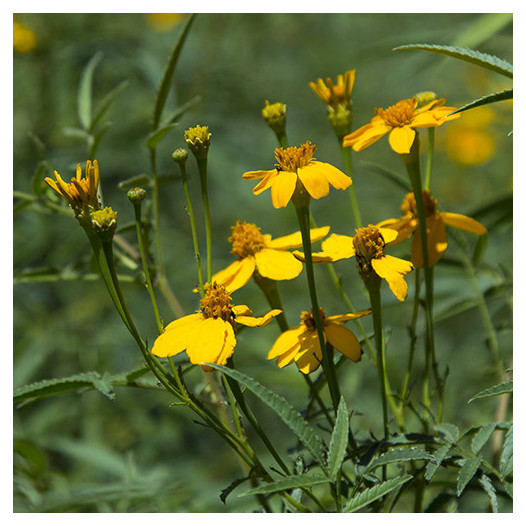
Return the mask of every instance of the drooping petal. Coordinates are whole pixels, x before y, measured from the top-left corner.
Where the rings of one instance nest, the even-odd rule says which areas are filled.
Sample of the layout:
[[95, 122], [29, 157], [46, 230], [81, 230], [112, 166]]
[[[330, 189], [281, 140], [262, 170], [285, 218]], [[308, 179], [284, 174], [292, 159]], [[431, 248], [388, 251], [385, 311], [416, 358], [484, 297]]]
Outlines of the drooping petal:
[[[417, 227], [419, 222], [411, 216], [408, 215], [401, 218], [395, 219], [391, 219], [385, 220], [375, 225], [382, 231], [382, 229], [387, 228], [392, 230], [396, 230], [398, 234], [396, 238], [388, 243], [392, 244], [391, 245], [400, 243], [408, 239]], [[384, 238], [384, 241], [388, 242]]]
[[230, 356], [233, 352], [235, 342], [232, 338], [227, 326], [231, 324], [220, 318], [206, 318], [201, 323], [199, 328], [188, 343], [187, 352], [191, 363], [200, 365], [204, 362], [215, 363], [219, 356], [226, 357]]
[[256, 171], [253, 171], [245, 172], [242, 176], [243, 179], [248, 180], [252, 180], [263, 179], [268, 176], [275, 173], [277, 171], [275, 170], [260, 170]]
[[295, 258], [292, 253], [268, 248], [264, 248], [255, 254], [256, 265], [259, 273], [264, 277], [275, 280], [288, 280], [297, 277], [301, 272], [303, 267], [302, 263]]
[[271, 184], [272, 200], [273, 206], [276, 208], [286, 207], [296, 189], [297, 175], [295, 172], [280, 171], [273, 179]]
[[304, 325], [300, 325], [284, 332], [277, 338], [267, 356], [267, 359], [270, 360], [276, 357], [288, 353], [292, 349], [299, 345], [300, 337], [306, 330], [306, 327]]
[[244, 286], [251, 278], [255, 269], [256, 263], [253, 256], [248, 256], [240, 260], [236, 260], [230, 265], [228, 267], [217, 273], [212, 277], [211, 282], [215, 282], [226, 287], [229, 292], [232, 292], [237, 290]]
[[408, 154], [415, 139], [416, 131], [409, 126], [402, 126], [393, 128], [389, 135], [389, 142], [392, 148], [396, 153], [403, 154]]
[[262, 317], [244, 316], [236, 316], [235, 321], [240, 324], [250, 327], [254, 327], [258, 328], [267, 325], [275, 317], [283, 312], [279, 309], [273, 309]]
[[[279, 250], [283, 250], [300, 247], [302, 246], [302, 241], [301, 232], [299, 231], [292, 234], [274, 239], [271, 240], [266, 243], [267, 248], [270, 248]], [[311, 243], [319, 240], [326, 236], [330, 230], [330, 226], [326, 226], [313, 229], [310, 230]]]
[[386, 280], [390, 289], [399, 301], [404, 301], [407, 296], [407, 290], [408, 288], [403, 275], [409, 272], [413, 269], [413, 265], [409, 262], [389, 255], [382, 256], [384, 257], [372, 259], [371, 264], [376, 273], [381, 277]]
[[[323, 252], [316, 252], [312, 254], [312, 259], [313, 263], [317, 264], [326, 263], [330, 263], [334, 261], [331, 256]], [[295, 258], [302, 262], [305, 262], [305, 255], [303, 252], [295, 250], [293, 254]]]
[[172, 322], [167, 326], [162, 334], [158, 336], [154, 343], [151, 353], [160, 357], [173, 356], [185, 350], [195, 334], [199, 332], [202, 323], [204, 319], [200, 313], [190, 315], [180, 318]]
[[[429, 266], [433, 266], [438, 262], [445, 252], [447, 248], [447, 233], [444, 223], [438, 215], [434, 215], [426, 218], [428, 257]], [[417, 228], [414, 233], [412, 241], [411, 252], [411, 258], [416, 268], [424, 268], [423, 247], [419, 228]]]
[[306, 331], [300, 342], [301, 350], [296, 355], [294, 359], [297, 366], [300, 371], [305, 374], [308, 374], [314, 371], [320, 366], [322, 359], [321, 349], [317, 333], [313, 331]]
[[349, 313], [337, 315], [329, 316], [325, 318], [326, 323], [342, 323], [351, 320], [359, 318], [371, 314], [371, 309], [367, 309], [353, 313]]
[[362, 353], [362, 349], [358, 340], [351, 330], [345, 327], [335, 323], [328, 323], [325, 327], [325, 333], [329, 342], [330, 342], [332, 346], [354, 362], [360, 361]]
[[444, 212], [439, 214], [446, 225], [472, 233], [478, 235], [482, 235], [487, 233], [487, 229], [480, 223], [474, 219], [467, 216], [461, 214], [451, 213]]
[[253, 314], [252, 310], [247, 306], [245, 305], [236, 305], [232, 307], [232, 311], [236, 317], [239, 316], [252, 316]]
[[[226, 337], [225, 344], [221, 352], [218, 356], [215, 362], [220, 365], [225, 365], [228, 359], [232, 354], [236, 344], [236, 340], [234, 331], [232, 326], [229, 322], [225, 324], [226, 332]], [[201, 367], [206, 370], [211, 368], [204, 366]]]
[[316, 199], [327, 196], [329, 193], [329, 184], [325, 176], [322, 168], [320, 168], [319, 163], [311, 162], [306, 166], [297, 170], [298, 176], [310, 196]]
[[297, 353], [300, 348], [300, 345], [298, 341], [297, 344], [290, 349], [290, 350], [279, 356], [278, 357], [276, 361], [276, 365], [277, 365], [281, 368], [286, 366], [293, 362], [295, 357]]
[[267, 189], [271, 187], [278, 174], [277, 170], [272, 170], [274, 171], [267, 172], [267, 175], [253, 188], [253, 192], [256, 196], [260, 194]]
[[323, 253], [331, 258], [331, 261], [337, 261], [342, 259], [346, 259], [354, 255], [355, 251], [352, 237], [344, 235], [332, 234], [322, 244], [322, 249]]
[[352, 179], [345, 174], [337, 168], [330, 164], [317, 161], [315, 161], [311, 164], [322, 165], [320, 168], [323, 168], [323, 173], [328, 182], [332, 187], [336, 189], [343, 190], [347, 189], [352, 183]]
[[373, 118], [370, 123], [356, 130], [352, 133], [344, 137], [343, 142], [343, 147], [352, 146], [355, 151], [360, 151], [373, 144], [390, 131], [392, 128], [386, 124], [382, 119], [377, 118]]

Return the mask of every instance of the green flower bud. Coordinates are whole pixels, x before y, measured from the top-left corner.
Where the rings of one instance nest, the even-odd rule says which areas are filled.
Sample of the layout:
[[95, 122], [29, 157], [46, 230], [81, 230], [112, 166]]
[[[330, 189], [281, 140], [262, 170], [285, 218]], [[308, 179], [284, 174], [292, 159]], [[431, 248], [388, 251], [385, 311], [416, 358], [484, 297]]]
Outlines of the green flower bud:
[[183, 148], [178, 148], [172, 153], [172, 157], [174, 161], [181, 165], [185, 165], [183, 164], [186, 163], [188, 156], [188, 151]]
[[262, 110], [262, 115], [272, 130], [279, 136], [284, 135], [286, 126], [286, 105], [282, 103], [278, 102], [279, 103], [270, 104], [269, 101], [265, 101], [265, 106]]
[[146, 190], [140, 187], [136, 187], [131, 189], [127, 191], [127, 196], [131, 203], [135, 205], [140, 205], [145, 198], [146, 196]]
[[196, 127], [187, 129], [185, 132], [185, 141], [196, 158], [205, 158], [207, 157], [210, 144], [210, 139], [211, 135], [209, 132], [208, 126], [203, 126], [197, 125]]

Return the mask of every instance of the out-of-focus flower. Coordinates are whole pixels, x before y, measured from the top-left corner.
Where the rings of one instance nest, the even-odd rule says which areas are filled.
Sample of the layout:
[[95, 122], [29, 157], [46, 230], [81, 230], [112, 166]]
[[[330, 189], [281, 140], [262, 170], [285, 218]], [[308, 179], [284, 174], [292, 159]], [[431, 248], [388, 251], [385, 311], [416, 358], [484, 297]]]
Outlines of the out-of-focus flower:
[[235, 331], [237, 323], [250, 327], [261, 327], [267, 324], [283, 311], [276, 309], [272, 310], [262, 317], [253, 317], [252, 311], [245, 305], [234, 306], [231, 302], [231, 296], [224, 287], [215, 283], [205, 285], [205, 294], [200, 303], [200, 310], [190, 315], [179, 318], [169, 324], [155, 341], [152, 350], [153, 354], [160, 357], [174, 356], [186, 350], [191, 363], [201, 365], [203, 370], [210, 372], [211, 368], [203, 363], [212, 363], [224, 365], [229, 357], [233, 354], [236, 343]]
[[28, 27], [18, 22], [13, 22], [13, 49], [18, 52], [25, 53], [33, 51], [37, 47], [38, 41], [36, 34]]
[[[438, 211], [437, 202], [428, 190], [423, 190], [422, 194], [426, 216], [427, 246], [429, 266], [433, 266], [441, 259], [447, 248], [447, 238], [446, 225], [478, 235], [486, 234], [487, 230], [481, 223], [465, 215]], [[410, 192], [405, 196], [401, 209], [404, 215], [398, 219], [390, 219], [383, 221], [376, 226], [380, 228], [388, 228], [398, 231], [398, 236], [391, 244], [402, 242], [412, 235], [411, 258], [414, 265], [419, 268], [424, 267], [422, 242], [420, 234], [418, 217], [414, 193]]]
[[146, 18], [149, 25], [155, 30], [161, 32], [166, 32], [170, 30], [181, 22], [185, 15], [186, 14], [180, 13], [147, 13]]
[[267, 101], [265, 101], [265, 106], [262, 110], [262, 115], [265, 120], [269, 126], [275, 133], [279, 138], [285, 134], [286, 126], [286, 105], [279, 102], [271, 104]]
[[[294, 362], [302, 373], [309, 374], [318, 368], [322, 360], [322, 354], [314, 317], [311, 313], [305, 311], [301, 315], [301, 324], [284, 332], [277, 339], [267, 357], [270, 360], [277, 357], [277, 366], [282, 367]], [[371, 313], [371, 309], [353, 313], [343, 314], [326, 317], [324, 311], [320, 308], [320, 315], [322, 322], [325, 339], [336, 349], [354, 362], [361, 360], [362, 350], [359, 342], [353, 332], [340, 324], [349, 320], [356, 319]]]
[[[239, 221], [232, 228], [232, 234], [228, 241], [232, 243], [232, 253], [238, 258], [232, 264], [212, 277], [212, 281], [225, 286], [229, 292], [233, 292], [246, 284], [255, 272], [266, 278], [274, 280], [289, 280], [298, 276], [304, 266], [287, 250], [303, 246], [300, 232], [274, 239], [269, 234], [263, 235], [257, 225]], [[330, 227], [311, 229], [311, 242], [317, 241], [326, 236], [329, 231]]]
[[310, 197], [317, 199], [329, 194], [329, 186], [343, 190], [352, 184], [352, 179], [332, 165], [327, 163], [316, 161], [313, 156], [316, 146], [308, 142], [299, 147], [275, 148], [275, 157], [277, 161], [276, 168], [272, 170], [249, 171], [243, 174], [243, 179], [251, 180], [263, 179], [253, 190], [254, 195], [258, 195], [267, 189], [271, 188], [273, 207], [278, 208], [286, 206], [295, 192], [299, 183]]

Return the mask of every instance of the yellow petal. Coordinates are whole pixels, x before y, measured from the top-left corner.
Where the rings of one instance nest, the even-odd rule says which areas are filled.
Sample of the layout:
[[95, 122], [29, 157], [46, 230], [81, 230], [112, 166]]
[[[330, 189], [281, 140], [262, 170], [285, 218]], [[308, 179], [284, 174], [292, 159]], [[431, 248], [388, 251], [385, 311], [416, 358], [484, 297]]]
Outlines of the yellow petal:
[[397, 235], [395, 239], [388, 242], [384, 236], [384, 241], [392, 245], [402, 242], [409, 238], [418, 225], [418, 221], [410, 216], [405, 216], [401, 218], [385, 220], [375, 225], [381, 231], [386, 228], [397, 231]]
[[248, 180], [252, 180], [263, 179], [269, 175], [275, 173], [275, 170], [259, 170], [257, 171], [253, 171], [245, 172], [242, 176], [243, 179]]
[[[435, 215], [426, 218], [428, 257], [429, 266], [432, 267], [441, 259], [447, 248], [447, 232], [444, 224], [439, 215]], [[424, 261], [422, 249], [422, 244], [419, 227], [414, 231], [411, 250], [411, 258], [416, 268], [424, 268]]]
[[[321, 263], [330, 263], [333, 261], [330, 255], [323, 252], [312, 253], [312, 260], [314, 264]], [[305, 262], [305, 256], [303, 252], [299, 251], [295, 251], [291, 254], [297, 259], [302, 262]]]
[[280, 171], [272, 180], [271, 185], [272, 199], [273, 207], [278, 208], [285, 207], [290, 200], [296, 188], [297, 176], [295, 172]]
[[279, 309], [273, 309], [262, 317], [242, 316], [236, 316], [235, 320], [236, 322], [249, 327], [262, 327], [268, 324], [275, 317], [283, 312]]
[[173, 356], [185, 350], [190, 340], [200, 331], [201, 325], [204, 320], [201, 314], [194, 314], [177, 319], [168, 325], [163, 332], [155, 341], [151, 353], [161, 357]]
[[235, 344], [235, 337], [232, 338], [233, 332], [229, 331], [228, 325], [232, 328], [229, 322], [227, 322], [220, 318], [206, 318], [201, 323], [199, 328], [188, 343], [187, 352], [191, 363], [200, 365], [204, 362], [217, 363], [219, 356], [226, 361], [226, 358], [232, 354]]
[[273, 346], [267, 355], [267, 359], [270, 360], [276, 357], [288, 353], [292, 349], [299, 345], [301, 335], [307, 330], [304, 325], [300, 325], [282, 333], [276, 340]]
[[360, 361], [362, 353], [362, 350], [359, 342], [355, 335], [347, 328], [335, 323], [328, 323], [325, 327], [325, 333], [329, 342], [330, 342], [332, 346], [354, 362]]
[[332, 261], [336, 261], [352, 257], [355, 253], [353, 242], [353, 238], [349, 236], [333, 234], [322, 243], [322, 250], [325, 255], [330, 257]]
[[441, 213], [440, 215], [443, 221], [446, 225], [472, 233], [478, 235], [482, 235], [487, 233], [487, 229], [480, 223], [472, 218], [464, 215], [453, 213]]
[[351, 320], [359, 318], [371, 314], [371, 308], [366, 310], [362, 310], [355, 313], [350, 313], [330, 316], [325, 318], [326, 323], [342, 323]]
[[317, 333], [313, 331], [306, 331], [306, 332], [300, 344], [301, 345], [301, 349], [296, 355], [294, 360], [299, 370], [304, 374], [308, 374], [316, 370], [320, 366], [322, 359], [321, 349], [318, 338]]
[[271, 187], [273, 183], [277, 176], [277, 170], [273, 170], [275, 171], [268, 172], [261, 182], [256, 185], [257, 186], [253, 188], [253, 192], [256, 196], [260, 194], [265, 190]]
[[383, 239], [386, 244], [387, 244], [391, 243], [396, 240], [398, 236], [398, 232], [394, 229], [390, 228], [383, 228], [383, 227], [379, 229]]
[[296, 259], [292, 253], [265, 248], [256, 253], [255, 258], [257, 268], [259, 273], [265, 277], [274, 280], [287, 280], [295, 278], [301, 273], [303, 266], [301, 262]]
[[323, 170], [319, 165], [320, 163], [311, 162], [306, 166], [302, 168], [298, 168], [298, 176], [308, 193], [315, 199], [327, 196], [329, 193], [329, 184], [324, 174]]
[[386, 255], [380, 258], [376, 258], [371, 261], [371, 264], [376, 273], [381, 277], [387, 281], [389, 287], [399, 301], [404, 301], [407, 296], [407, 284], [402, 276], [413, 269], [413, 265], [409, 262], [389, 255]]
[[[282, 250], [299, 247], [302, 247], [302, 241], [301, 232], [295, 232], [295, 233], [268, 241], [266, 244], [267, 248]], [[310, 230], [311, 243], [319, 240], [326, 236], [330, 229], [330, 225], [325, 227], [316, 228]]]
[[328, 182], [332, 187], [336, 189], [343, 190], [347, 189], [352, 183], [352, 179], [345, 174], [337, 168], [332, 165], [328, 163], [324, 163], [316, 161], [313, 161], [313, 164], [322, 165], [323, 171], [324, 176]]
[[402, 126], [393, 128], [389, 135], [389, 142], [392, 148], [396, 153], [403, 154], [408, 154], [415, 139], [416, 131], [409, 126]]
[[251, 278], [255, 269], [256, 262], [253, 256], [248, 256], [240, 260], [236, 260], [230, 265], [228, 267], [217, 273], [212, 277], [211, 282], [215, 281], [227, 288], [228, 292], [232, 292], [237, 290], [244, 286]]
[[236, 340], [233, 328], [230, 323], [225, 323], [226, 333], [226, 339], [225, 344], [221, 352], [217, 358], [215, 363], [222, 365], [226, 364], [227, 360], [231, 355], [236, 344]]
[[354, 132], [344, 137], [343, 142], [343, 147], [352, 146], [355, 151], [360, 151], [373, 144], [391, 130], [391, 127], [386, 125], [382, 119], [374, 118], [369, 124], [368, 124], [358, 129]]
[[232, 307], [232, 311], [236, 317], [239, 316], [252, 316], [253, 314], [252, 310], [247, 306], [245, 305], [237, 305]]
[[276, 361], [276, 365], [277, 365], [281, 368], [286, 366], [293, 362], [296, 355], [300, 347], [299, 343], [297, 343], [297, 345], [293, 347], [288, 351], [278, 357]]

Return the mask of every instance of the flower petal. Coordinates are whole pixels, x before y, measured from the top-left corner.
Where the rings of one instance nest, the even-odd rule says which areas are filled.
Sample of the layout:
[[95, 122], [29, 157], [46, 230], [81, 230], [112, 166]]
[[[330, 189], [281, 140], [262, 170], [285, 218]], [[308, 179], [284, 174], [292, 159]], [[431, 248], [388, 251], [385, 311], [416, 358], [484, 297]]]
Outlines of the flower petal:
[[277, 338], [267, 356], [267, 359], [270, 360], [276, 357], [288, 353], [292, 349], [299, 345], [300, 338], [303, 333], [307, 330], [303, 324], [296, 327], [290, 329], [284, 332]]
[[320, 165], [324, 164], [326, 163], [320, 163], [312, 162], [302, 168], [298, 168], [297, 173], [299, 178], [310, 196], [316, 199], [327, 196], [329, 193], [329, 185], [323, 169]]
[[385, 220], [375, 225], [381, 232], [385, 229], [397, 230], [397, 235], [395, 239], [388, 242], [384, 236], [384, 241], [392, 245], [402, 242], [409, 238], [414, 231], [418, 226], [418, 221], [409, 215], [401, 218]]
[[352, 179], [345, 174], [337, 168], [330, 164], [317, 161], [313, 161], [313, 164], [323, 165], [323, 170], [324, 176], [332, 187], [336, 189], [343, 190], [347, 189], [352, 183]]
[[355, 151], [360, 151], [373, 144], [390, 131], [392, 128], [386, 124], [382, 119], [377, 118], [373, 118], [373, 120], [368, 124], [356, 130], [352, 133], [344, 137], [343, 142], [343, 147], [352, 146]]
[[354, 362], [360, 361], [362, 354], [361, 346], [358, 340], [352, 331], [345, 327], [335, 323], [328, 323], [325, 327], [325, 333], [329, 342], [332, 346]]
[[393, 128], [389, 135], [389, 142], [392, 148], [396, 153], [403, 154], [408, 154], [415, 139], [416, 134], [415, 130], [408, 126], [402, 126]]
[[480, 223], [474, 219], [467, 216], [461, 214], [451, 213], [440, 213], [441, 218], [446, 225], [472, 233], [478, 235], [482, 235], [487, 233], [487, 229]]
[[297, 344], [288, 351], [278, 357], [276, 361], [276, 365], [277, 365], [281, 368], [286, 366], [293, 362], [295, 357], [297, 353], [300, 348], [300, 346], [299, 341]]
[[253, 192], [256, 196], [260, 194], [267, 189], [271, 187], [278, 174], [277, 169], [272, 171], [266, 173], [268, 174], [253, 188]]
[[264, 248], [255, 254], [255, 260], [258, 271], [264, 277], [275, 280], [288, 280], [297, 277], [301, 272], [303, 268], [302, 263], [295, 258], [292, 253], [285, 251], [281, 251], [268, 248]]
[[384, 257], [372, 259], [371, 264], [376, 273], [381, 277], [386, 280], [391, 290], [399, 301], [404, 301], [407, 296], [407, 284], [404, 279], [403, 275], [413, 270], [413, 266], [410, 262], [388, 255], [382, 256]]
[[323, 254], [330, 257], [332, 261], [337, 261], [342, 259], [346, 259], [354, 255], [355, 251], [352, 237], [344, 235], [333, 234], [322, 243], [322, 248]]
[[229, 293], [237, 290], [244, 286], [251, 278], [255, 269], [256, 263], [253, 256], [248, 256], [240, 260], [236, 260], [230, 265], [228, 267], [217, 273], [212, 277], [211, 282], [215, 281], [219, 284], [225, 286]]
[[[302, 241], [301, 232], [297, 232], [271, 240], [266, 243], [267, 248], [283, 250], [300, 247], [302, 246]], [[330, 230], [330, 226], [327, 226], [318, 228], [312, 229], [310, 231], [311, 244], [312, 243], [319, 240], [326, 236]]]
[[[435, 215], [426, 218], [427, 238], [429, 266], [432, 267], [441, 259], [447, 248], [447, 234], [445, 225], [440, 216]], [[411, 254], [412, 261], [417, 268], [424, 268], [424, 261], [422, 249], [422, 244], [419, 227], [414, 232], [412, 241]]]
[[280, 171], [272, 180], [271, 186], [272, 196], [272, 202], [274, 207], [277, 208], [285, 207], [290, 200], [295, 190], [297, 181], [297, 174], [294, 172]]
[[195, 332], [188, 343], [187, 352], [191, 363], [201, 365], [203, 362], [216, 363], [219, 357], [226, 362], [226, 358], [232, 354], [236, 341], [233, 335], [233, 331], [229, 331], [228, 325], [232, 328], [229, 322], [227, 322], [220, 318], [206, 318], [201, 323], [198, 331]]
[[232, 311], [236, 317], [239, 316], [252, 316], [253, 314], [252, 310], [247, 306], [245, 305], [236, 305], [232, 307]]
[[180, 318], [172, 322], [167, 326], [162, 334], [158, 336], [154, 343], [151, 353], [155, 355], [161, 357], [173, 356], [185, 350], [189, 342], [195, 334], [199, 332], [204, 319], [200, 313], [190, 315]]
[[279, 309], [273, 309], [262, 317], [244, 316], [236, 316], [235, 320], [236, 322], [249, 327], [262, 327], [268, 324], [275, 317], [283, 312]]
[[371, 314], [372, 310], [368, 309], [353, 313], [349, 313], [337, 315], [330, 316], [325, 318], [326, 323], [342, 323], [351, 320], [359, 318]]
[[320, 366], [322, 359], [321, 349], [317, 333], [313, 331], [306, 331], [300, 343], [301, 349], [296, 355], [294, 359], [297, 366], [300, 371], [305, 374], [308, 374], [314, 371]]
[[[230, 323], [225, 323], [226, 333], [226, 340], [223, 349], [217, 358], [215, 362], [220, 365], [226, 364], [227, 360], [232, 354], [234, 348], [236, 344], [236, 340], [234, 330]], [[205, 367], [201, 366], [205, 369], [206, 371]]]
[[276, 170], [272, 170], [262, 170], [245, 172], [242, 176], [243, 179], [248, 180], [252, 180], [263, 179], [268, 176], [272, 174], [275, 174]]

